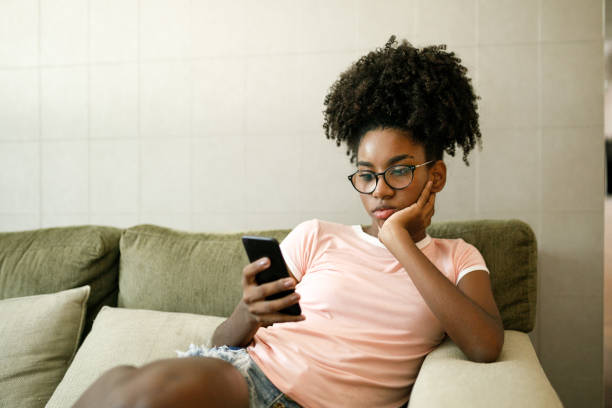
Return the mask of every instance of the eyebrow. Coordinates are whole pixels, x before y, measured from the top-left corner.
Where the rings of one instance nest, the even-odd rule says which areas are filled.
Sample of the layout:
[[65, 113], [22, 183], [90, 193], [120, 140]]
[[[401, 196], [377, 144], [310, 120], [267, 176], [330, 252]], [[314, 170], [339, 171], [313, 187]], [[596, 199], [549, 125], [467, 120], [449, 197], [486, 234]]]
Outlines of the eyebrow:
[[[387, 165], [391, 165], [396, 163], [407, 158], [411, 158], [414, 159], [414, 156], [406, 154], [402, 155], [399, 155], [392, 158], [388, 160]], [[371, 163], [366, 161], [359, 161], [358, 160], [357, 165], [358, 166], [374, 167], [375, 166]]]

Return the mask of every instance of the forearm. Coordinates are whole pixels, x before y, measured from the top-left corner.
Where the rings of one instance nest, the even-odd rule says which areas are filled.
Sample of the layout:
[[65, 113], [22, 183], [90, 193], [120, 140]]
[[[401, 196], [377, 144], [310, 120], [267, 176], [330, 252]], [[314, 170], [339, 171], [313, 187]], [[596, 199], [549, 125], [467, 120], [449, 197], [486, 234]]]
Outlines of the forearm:
[[393, 230], [393, 236], [386, 240], [388, 248], [403, 266], [431, 310], [441, 323], [449, 337], [462, 349], [468, 358], [475, 361], [494, 361], [497, 357], [503, 343], [503, 327], [497, 317], [488, 313], [448, 280], [415, 245], [407, 230]]
[[212, 337], [212, 346], [222, 346], [222, 345], [243, 347], [249, 344], [260, 326], [259, 323], [249, 318], [248, 313], [245, 313], [246, 305], [241, 301], [236, 307], [231, 316], [217, 327]]

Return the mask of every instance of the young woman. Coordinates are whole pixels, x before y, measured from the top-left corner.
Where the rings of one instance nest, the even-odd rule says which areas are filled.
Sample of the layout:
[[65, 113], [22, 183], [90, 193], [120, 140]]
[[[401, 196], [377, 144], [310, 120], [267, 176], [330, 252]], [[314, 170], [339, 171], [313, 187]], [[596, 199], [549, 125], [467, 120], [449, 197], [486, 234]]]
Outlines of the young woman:
[[[345, 144], [357, 170], [348, 177], [373, 222], [365, 228], [315, 220], [299, 224], [280, 245], [293, 277], [257, 286], [255, 276], [270, 265], [265, 258], [246, 266], [243, 271], [243, 296], [232, 315], [215, 330], [212, 349], [203, 349], [192, 345], [181, 359], [161, 360], [140, 368], [119, 367], [106, 373], [82, 397], [77, 405], [94, 406], [102, 401], [157, 407], [175, 406], [244, 407], [361, 407], [396, 408], [406, 403], [423, 358], [448, 335], [471, 360], [481, 362], [496, 361], [503, 344], [503, 325], [493, 297], [486, 263], [476, 248], [459, 239], [435, 239], [426, 234], [434, 212], [436, 194], [444, 188], [447, 175], [442, 153], [454, 155], [456, 146], [462, 147], [464, 162], [480, 136], [475, 96], [460, 60], [440, 46], [416, 49], [405, 41], [398, 45], [393, 36], [383, 48], [368, 53], [342, 74], [325, 99], [325, 129], [327, 137]], [[303, 315], [289, 316], [278, 311], [299, 301]], [[294, 287], [296, 294], [268, 302], [265, 297]]]

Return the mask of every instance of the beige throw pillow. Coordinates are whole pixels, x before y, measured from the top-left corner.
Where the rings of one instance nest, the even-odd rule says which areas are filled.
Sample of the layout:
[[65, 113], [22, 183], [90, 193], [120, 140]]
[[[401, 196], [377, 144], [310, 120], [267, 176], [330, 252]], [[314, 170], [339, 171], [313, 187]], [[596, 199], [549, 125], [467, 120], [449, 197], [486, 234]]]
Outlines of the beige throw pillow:
[[133, 309], [113, 308], [104, 306], [96, 317], [91, 331], [84, 341], [68, 371], [48, 403], [47, 408], [60, 408], [72, 406], [86, 389], [103, 373], [109, 369], [118, 365], [132, 365], [139, 366], [160, 359], [177, 357], [176, 350], [188, 350], [190, 343], [208, 345], [215, 329], [225, 318], [212, 316]]
[[84, 323], [87, 302], [90, 292], [89, 285], [56, 293], [0, 300], [0, 407], [43, 407], [48, 400], [63, 377], [77, 350]]

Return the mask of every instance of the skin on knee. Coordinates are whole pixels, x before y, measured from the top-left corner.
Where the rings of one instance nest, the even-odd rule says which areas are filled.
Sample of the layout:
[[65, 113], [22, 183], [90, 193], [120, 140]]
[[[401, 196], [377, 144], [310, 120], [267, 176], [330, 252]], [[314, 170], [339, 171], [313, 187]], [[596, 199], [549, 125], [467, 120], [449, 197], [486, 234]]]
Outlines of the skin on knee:
[[156, 393], [150, 394], [149, 407], [154, 408], [164, 408], [178, 406], [188, 408], [196, 407], [237, 408], [249, 406], [248, 387], [246, 381], [240, 372], [230, 364], [220, 359], [196, 357], [190, 358], [164, 360], [156, 362], [142, 368], [143, 374], [134, 381], [144, 383], [148, 387], [153, 386]]
[[74, 408], [81, 408], [101, 406], [112, 407], [121, 407], [120, 401], [124, 399], [122, 394], [122, 385], [129, 381], [137, 372], [137, 368], [133, 366], [124, 365], [117, 366], [105, 372], [82, 394], [73, 407]]
[[106, 372], [84, 393], [74, 407], [100, 407], [163, 408], [179, 406], [185, 408], [205, 407], [226, 408], [245, 408], [249, 407], [248, 387], [246, 381], [239, 371], [230, 364], [220, 359], [197, 357], [193, 358], [168, 359], [156, 361], [139, 368], [124, 366], [115, 368]]

